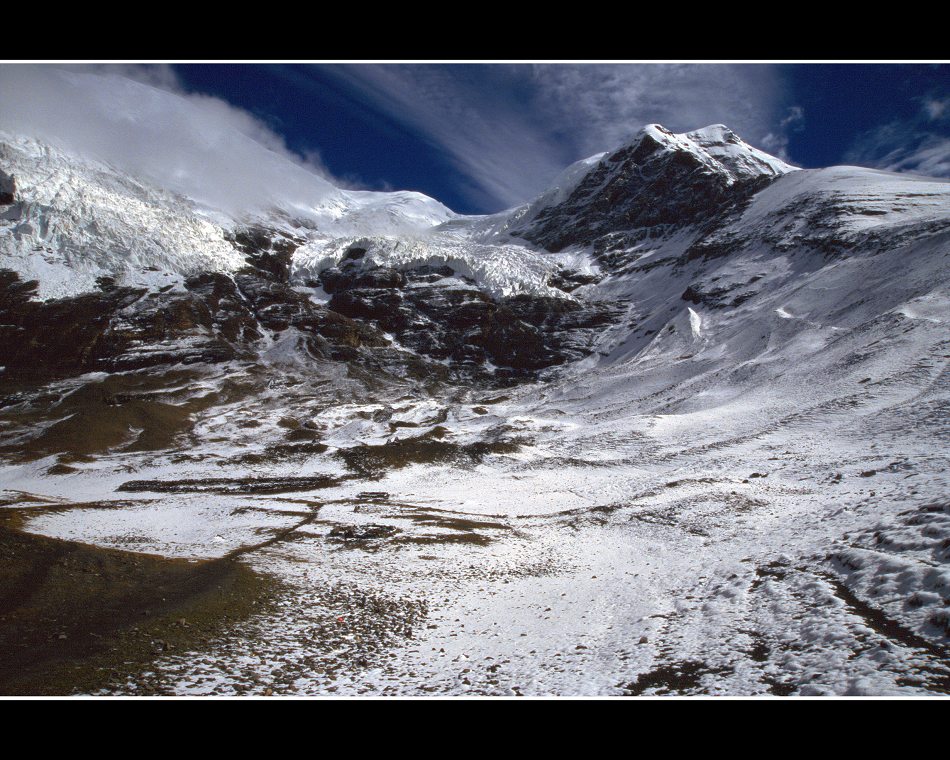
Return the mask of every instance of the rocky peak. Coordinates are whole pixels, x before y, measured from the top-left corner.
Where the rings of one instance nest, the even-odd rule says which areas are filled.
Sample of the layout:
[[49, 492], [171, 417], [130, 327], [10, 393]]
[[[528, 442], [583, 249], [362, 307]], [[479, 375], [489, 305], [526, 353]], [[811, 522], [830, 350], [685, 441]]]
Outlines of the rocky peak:
[[[714, 125], [685, 134], [676, 134], [658, 124], [644, 126], [628, 143], [596, 160], [579, 178], [570, 193], [560, 192], [558, 202], [531, 210], [522, 217], [526, 222], [512, 234], [555, 252], [574, 245], [594, 245], [605, 236], [634, 230], [679, 228], [715, 219], [722, 211], [794, 168], [778, 159], [748, 145], [725, 125]], [[552, 197], [546, 192], [538, 200]]]

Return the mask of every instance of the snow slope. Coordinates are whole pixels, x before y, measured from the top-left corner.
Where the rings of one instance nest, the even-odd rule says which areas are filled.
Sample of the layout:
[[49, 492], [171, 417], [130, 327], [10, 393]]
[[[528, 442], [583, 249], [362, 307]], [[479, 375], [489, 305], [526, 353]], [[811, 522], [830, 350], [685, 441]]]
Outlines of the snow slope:
[[[166, 284], [161, 275], [182, 275], [203, 271], [233, 271], [244, 265], [244, 258], [226, 238], [231, 233], [247, 225], [262, 224], [294, 236], [326, 241], [341, 235], [411, 234], [452, 219], [455, 215], [440, 203], [421, 194], [409, 192], [382, 193], [339, 189], [313, 174], [309, 193], [301, 192], [308, 201], [277, 199], [272, 206], [239, 214], [138, 178], [107, 164], [31, 138], [0, 132], [0, 168], [16, 181], [16, 202], [0, 211], [0, 266], [15, 270], [25, 278], [40, 280], [40, 298], [61, 297], [94, 290], [96, 277], [111, 276], [123, 284]], [[305, 171], [285, 160], [286, 171], [299, 174]]]

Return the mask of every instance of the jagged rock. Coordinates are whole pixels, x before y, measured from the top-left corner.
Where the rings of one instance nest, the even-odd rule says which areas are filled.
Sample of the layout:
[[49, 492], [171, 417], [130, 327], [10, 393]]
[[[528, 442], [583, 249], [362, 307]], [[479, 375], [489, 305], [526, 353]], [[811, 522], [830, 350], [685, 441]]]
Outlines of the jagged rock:
[[561, 268], [549, 279], [548, 284], [561, 290], [570, 293], [585, 285], [599, 282], [602, 278], [601, 276], [592, 274], [586, 274], [572, 270]]
[[0, 170], [0, 205], [9, 205], [14, 203], [16, 194], [16, 182], [14, 177]]
[[511, 308], [502, 307], [492, 311], [481, 329], [481, 333], [477, 338], [484, 347], [488, 356], [502, 365], [518, 370], [537, 370], [564, 360], [546, 348], [541, 331], [520, 319]]
[[303, 334], [312, 357], [347, 361], [359, 359], [359, 349], [388, 347], [389, 342], [375, 327], [353, 320], [310, 300], [306, 295], [256, 272], [230, 276], [218, 273], [203, 273], [186, 279], [186, 292], [148, 292], [144, 289], [117, 286], [112, 279], [100, 281], [100, 292], [44, 302], [31, 300], [37, 290], [37, 282], [22, 282], [15, 272], [0, 269], [0, 351], [4, 357], [5, 379], [63, 377], [90, 371], [125, 371], [167, 364], [217, 363], [238, 359], [251, 359], [264, 330], [279, 332], [293, 328]]
[[250, 269], [257, 271], [260, 275], [272, 280], [285, 283], [289, 281], [292, 255], [301, 241], [291, 238], [285, 233], [261, 227], [251, 227], [236, 233], [228, 238], [237, 249], [245, 254]]
[[406, 280], [402, 273], [390, 268], [377, 267], [367, 270], [362, 270], [352, 266], [344, 268], [329, 268], [320, 273], [320, 281], [324, 289], [329, 295], [354, 288], [376, 288], [381, 289], [400, 288], [406, 284]]
[[756, 291], [742, 289], [758, 279], [754, 278], [746, 283], [739, 283], [729, 286], [711, 287], [705, 288], [699, 284], [695, 283], [688, 286], [681, 296], [682, 300], [695, 304], [701, 304], [711, 308], [718, 309], [740, 305], [754, 296]]
[[[569, 299], [523, 295], [494, 300], [448, 266], [422, 266], [402, 272], [402, 284], [397, 286], [389, 270], [375, 268], [364, 271], [352, 265], [324, 270], [320, 277], [324, 289], [333, 294], [328, 308], [350, 318], [371, 321], [382, 330], [395, 336], [400, 344], [438, 360], [450, 360], [460, 367], [480, 367], [489, 362], [501, 368], [504, 376], [523, 376], [589, 353], [592, 331], [603, 327], [615, 317], [615, 309], [604, 308], [602, 304], [583, 305]], [[456, 283], [449, 288], [444, 286], [447, 277]], [[387, 279], [386, 287], [378, 286], [384, 275]]]
[[17, 274], [8, 270], [0, 270], [0, 353], [3, 357], [5, 379], [17, 378], [24, 379], [65, 376], [98, 369], [101, 357], [107, 350], [103, 338], [115, 313], [141, 298], [144, 291], [118, 287], [104, 294], [90, 294], [73, 298], [42, 302], [30, 300], [39, 287], [36, 281], [22, 282]]
[[357, 260], [361, 259], [367, 252], [366, 248], [359, 246], [350, 246], [345, 253], [343, 259], [344, 261]]
[[237, 274], [235, 280], [242, 296], [249, 304], [258, 322], [267, 329], [279, 332], [293, 327], [305, 333], [320, 337], [332, 344], [336, 344], [351, 348], [363, 346], [379, 347], [388, 345], [386, 338], [370, 326], [356, 322], [311, 300], [308, 296], [295, 290], [287, 284], [269, 281], [250, 274]]

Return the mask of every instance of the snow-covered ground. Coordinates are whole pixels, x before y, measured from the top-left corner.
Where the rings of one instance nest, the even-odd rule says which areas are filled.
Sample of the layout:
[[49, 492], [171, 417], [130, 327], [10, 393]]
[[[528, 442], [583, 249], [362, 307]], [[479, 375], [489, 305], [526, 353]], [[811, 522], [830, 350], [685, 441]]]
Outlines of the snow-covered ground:
[[[783, 364], [780, 380], [709, 392], [675, 380], [676, 369], [659, 366], [637, 373], [621, 364], [518, 390], [481, 416], [457, 405], [442, 424], [460, 440], [502, 423], [526, 444], [520, 451], [472, 465], [411, 465], [373, 481], [280, 496], [113, 494], [113, 488], [130, 477], [187, 479], [208, 470], [196, 465], [122, 471], [123, 456], [73, 475], [35, 481], [31, 470], [5, 471], [6, 487], [102, 504], [42, 512], [28, 526], [43, 534], [174, 556], [219, 556], [298, 524], [294, 538], [247, 554], [245, 560], [292, 582], [294, 590], [280, 613], [202, 653], [166, 658], [156, 664], [155, 682], [180, 693], [254, 691], [359, 693], [618, 694], [650, 687], [714, 693], [903, 694], [946, 690], [948, 674], [946, 613], [950, 592], [948, 560], [947, 354], [944, 324], [897, 316], [909, 325], [900, 362], [884, 351], [855, 361], [855, 347], [886, 338], [887, 323], [845, 331], [820, 358]], [[408, 638], [398, 621], [366, 619], [365, 594], [427, 610]], [[330, 539], [333, 528], [369, 524], [397, 527], [397, 537], [348, 546]], [[340, 428], [328, 441], [342, 446], [345, 436], [371, 443], [388, 437], [368, 423], [357, 429]], [[335, 473], [335, 469], [309, 466], [268, 468], [268, 474]], [[426, 404], [402, 412], [405, 418], [427, 419], [433, 410]], [[314, 630], [327, 626], [334, 632], [326, 649]], [[824, 382], [815, 383], [817, 360]]]
[[[297, 367], [279, 342], [263, 353], [279, 377], [257, 398], [197, 413], [193, 440], [165, 453], [112, 452], [59, 475], [47, 474], [55, 458], [4, 464], [0, 476], [6, 495], [31, 494], [29, 531], [107, 546], [188, 558], [233, 554], [289, 584], [276, 614], [244, 624], [204, 650], [159, 658], [151, 674], [122, 687], [183, 693], [538, 694], [917, 694], [950, 692], [950, 460], [950, 271], [950, 183], [849, 167], [797, 172], [764, 154], [726, 150], [729, 137], [719, 126], [684, 136], [659, 134], [676, 148], [713, 156], [721, 171], [781, 174], [711, 237], [717, 255], [690, 255], [700, 236], [694, 228], [644, 240], [614, 272], [583, 248], [548, 255], [504, 236], [507, 218], [462, 219], [413, 194], [335, 195], [316, 210], [320, 224], [280, 217], [287, 231], [305, 238], [292, 263], [300, 283], [339, 261], [351, 245], [367, 248], [366, 261], [396, 267], [447, 264], [495, 297], [519, 292], [552, 295], [548, 280], [558, 263], [603, 277], [559, 298], [623, 303], [626, 316], [605, 329], [590, 357], [514, 388], [384, 398], [356, 390], [342, 369], [308, 381], [336, 389], [305, 408], [294, 408]], [[97, 275], [120, 273], [133, 283], [147, 262], [172, 277], [203, 268], [229, 272], [244, 264], [223, 237], [236, 221], [97, 167], [76, 178], [74, 166], [26, 140], [10, 140], [0, 158], [18, 161], [18, 188], [36, 189], [18, 217], [0, 228], [0, 265], [41, 280], [40, 298], [92, 289]], [[393, 465], [372, 476], [353, 477], [337, 453], [428, 435], [465, 452], [486, 441], [507, 444], [473, 457]], [[318, 476], [341, 478], [328, 487], [281, 493], [116, 491], [126, 481]], [[286, 416], [318, 424], [328, 451], [302, 460], [236, 464], [235, 457], [286, 424]], [[524, 226], [538, 208], [563, 201], [601, 155], [575, 166], [532, 207], [510, 212]], [[115, 246], [90, 256], [89, 244], [106, 234]], [[374, 536], [348, 541], [340, 531], [380, 528]], [[39, 166], [54, 167], [41, 183]]]

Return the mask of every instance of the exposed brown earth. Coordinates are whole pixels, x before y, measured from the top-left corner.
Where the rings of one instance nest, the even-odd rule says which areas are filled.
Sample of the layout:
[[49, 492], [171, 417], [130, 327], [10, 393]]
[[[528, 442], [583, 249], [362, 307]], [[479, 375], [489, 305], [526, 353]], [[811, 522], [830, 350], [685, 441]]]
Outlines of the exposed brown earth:
[[200, 646], [229, 625], [264, 610], [276, 594], [276, 582], [233, 559], [201, 560], [175, 559], [103, 548], [26, 533], [8, 525], [0, 525], [0, 676], [0, 695], [61, 695], [89, 693], [128, 681], [160, 655]]

